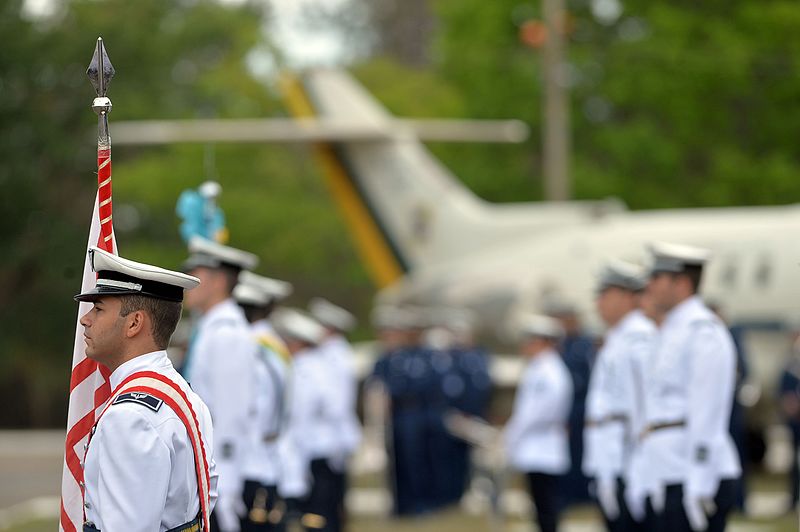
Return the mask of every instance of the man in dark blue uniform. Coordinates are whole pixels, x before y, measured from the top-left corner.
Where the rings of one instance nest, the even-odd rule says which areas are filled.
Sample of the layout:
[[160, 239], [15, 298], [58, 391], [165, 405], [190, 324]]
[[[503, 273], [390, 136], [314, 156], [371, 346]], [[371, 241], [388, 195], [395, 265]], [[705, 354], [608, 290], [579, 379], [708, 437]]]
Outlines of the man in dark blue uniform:
[[[454, 412], [485, 419], [491, 394], [491, 382], [488, 366], [488, 356], [483, 348], [475, 344], [473, 332], [474, 324], [472, 316], [464, 311], [453, 311], [447, 317], [446, 325], [452, 336], [452, 344], [448, 350], [451, 362], [449, 371], [445, 373], [440, 385], [446, 401], [446, 416]], [[466, 490], [471, 476], [470, 449], [468, 443], [447, 431], [445, 445], [440, 459], [447, 469], [443, 495], [444, 504], [458, 503]]]
[[571, 466], [569, 471], [563, 479], [564, 503], [568, 506], [576, 503], [587, 502], [591, 500], [588, 489], [589, 480], [584, 474], [581, 467], [583, 460], [583, 434], [586, 398], [592, 366], [596, 350], [593, 339], [582, 331], [575, 308], [562, 302], [547, 309], [547, 314], [558, 319], [566, 332], [558, 349], [562, 356], [573, 380], [573, 400], [569, 418], [569, 439]]
[[800, 500], [800, 465], [798, 461], [798, 452], [800, 452], [800, 355], [798, 351], [800, 335], [796, 333], [793, 348], [793, 353], [787, 364], [781, 377], [779, 389], [779, 404], [782, 415], [791, 432], [793, 445], [792, 459], [789, 480], [791, 497], [789, 510], [796, 509]]
[[399, 309], [381, 309], [373, 315], [373, 322], [378, 331], [383, 350], [372, 371], [372, 379], [381, 383], [388, 399], [389, 406], [390, 428], [387, 432], [387, 447], [390, 458], [390, 473], [395, 515], [411, 515], [424, 513], [432, 508], [432, 491], [430, 479], [433, 475], [427, 445], [427, 416], [426, 391], [431, 377], [430, 356], [420, 344], [420, 330], [418, 318], [408, 311]]

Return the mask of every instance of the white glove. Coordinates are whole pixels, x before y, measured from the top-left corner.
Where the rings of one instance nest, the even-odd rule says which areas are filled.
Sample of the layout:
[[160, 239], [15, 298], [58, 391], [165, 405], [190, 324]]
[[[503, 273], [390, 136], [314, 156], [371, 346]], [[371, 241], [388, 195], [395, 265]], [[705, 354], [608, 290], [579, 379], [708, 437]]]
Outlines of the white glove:
[[240, 532], [240, 518], [245, 516], [247, 509], [241, 497], [237, 494], [224, 494], [220, 493], [214, 510], [217, 522], [221, 532]]
[[665, 506], [666, 494], [664, 486], [659, 484], [652, 489], [649, 494], [651, 505], [653, 509], [656, 514], [660, 514], [664, 512]]
[[646, 510], [645, 506], [646, 494], [642, 491], [636, 489], [629, 485], [625, 487], [624, 498], [629, 512], [631, 516], [636, 522], [640, 523], [644, 522], [646, 515]]
[[698, 532], [705, 531], [708, 526], [706, 511], [704, 501], [699, 497], [686, 495], [683, 499], [684, 510], [690, 525], [693, 531]]
[[616, 490], [616, 483], [613, 478], [603, 477], [598, 477], [595, 482], [596, 494], [597, 499], [604, 514], [611, 521], [616, 520], [619, 516], [620, 512]]

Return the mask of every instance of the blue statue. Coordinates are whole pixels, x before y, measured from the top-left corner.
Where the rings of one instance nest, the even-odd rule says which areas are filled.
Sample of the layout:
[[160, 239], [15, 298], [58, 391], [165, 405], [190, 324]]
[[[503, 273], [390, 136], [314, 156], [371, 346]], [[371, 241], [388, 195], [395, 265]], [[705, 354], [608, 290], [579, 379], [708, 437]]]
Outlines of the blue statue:
[[216, 202], [221, 192], [221, 186], [213, 181], [206, 181], [197, 189], [187, 189], [180, 194], [176, 206], [176, 214], [181, 218], [180, 235], [187, 244], [191, 237], [198, 236], [221, 243], [228, 242], [228, 233], [223, 212]]

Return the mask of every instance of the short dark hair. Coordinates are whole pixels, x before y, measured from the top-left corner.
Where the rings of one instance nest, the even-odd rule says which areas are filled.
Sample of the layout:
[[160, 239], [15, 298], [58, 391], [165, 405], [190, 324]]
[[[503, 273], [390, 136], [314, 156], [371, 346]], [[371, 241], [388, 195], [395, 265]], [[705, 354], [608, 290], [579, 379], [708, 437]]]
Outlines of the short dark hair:
[[226, 277], [227, 292], [231, 295], [233, 291], [238, 282], [238, 277], [241, 271], [240, 269], [226, 265], [222, 265], [218, 270]]
[[684, 270], [680, 275], [684, 275], [688, 277], [691, 283], [694, 295], [698, 293], [700, 284], [702, 279], [703, 267], [702, 265], [685, 265]]
[[160, 349], [166, 349], [180, 319], [182, 307], [181, 302], [176, 302], [140, 295], [133, 294], [120, 296], [121, 301], [120, 316], [124, 317], [135, 311], [144, 311], [150, 316], [152, 323], [152, 332], [153, 340]]
[[268, 318], [275, 306], [273, 300], [265, 306], [259, 306], [243, 303], [239, 303], [239, 305], [242, 309], [249, 323], [253, 323], [260, 320]]

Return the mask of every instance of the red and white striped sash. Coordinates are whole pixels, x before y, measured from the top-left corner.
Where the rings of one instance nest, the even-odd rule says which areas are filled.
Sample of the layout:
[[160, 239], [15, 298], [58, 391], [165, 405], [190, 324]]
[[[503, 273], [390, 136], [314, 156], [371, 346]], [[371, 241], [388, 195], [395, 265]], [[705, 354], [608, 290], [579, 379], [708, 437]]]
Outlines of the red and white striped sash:
[[[150, 371], [142, 371], [131, 374], [113, 392], [106, 406], [97, 418], [91, 433], [93, 435], [98, 422], [120, 394], [134, 392], [142, 392], [152, 395], [161, 400], [174, 411], [184, 425], [190, 440], [194, 454], [196, 475], [203, 523], [205, 532], [210, 530], [209, 515], [210, 496], [209, 491], [209, 466], [203, 441], [201, 435], [198, 419], [187, 396], [180, 386], [162, 374]], [[86, 447], [88, 453], [89, 443]]]

